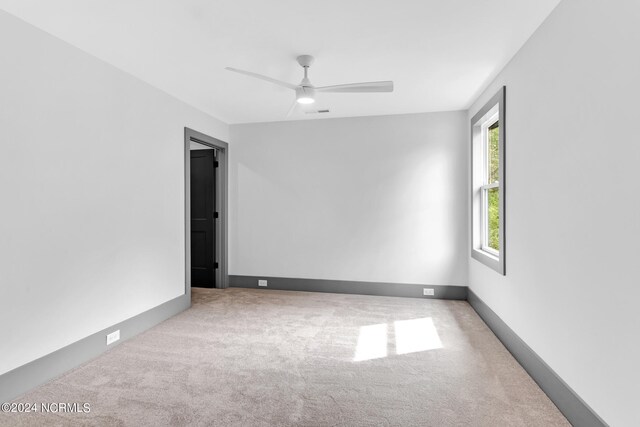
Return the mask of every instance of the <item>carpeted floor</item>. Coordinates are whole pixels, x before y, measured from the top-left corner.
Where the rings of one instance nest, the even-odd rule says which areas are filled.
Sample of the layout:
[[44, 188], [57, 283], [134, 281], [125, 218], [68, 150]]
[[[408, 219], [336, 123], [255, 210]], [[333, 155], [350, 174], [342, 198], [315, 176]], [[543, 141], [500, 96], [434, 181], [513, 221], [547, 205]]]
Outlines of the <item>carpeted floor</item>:
[[567, 426], [566, 419], [506, 350], [466, 302], [232, 288], [225, 290], [194, 289], [192, 308], [21, 397], [17, 402], [89, 402], [90, 413], [26, 414], [0, 414], [0, 425], [15, 426], [35, 425], [158, 426], [508, 426]]

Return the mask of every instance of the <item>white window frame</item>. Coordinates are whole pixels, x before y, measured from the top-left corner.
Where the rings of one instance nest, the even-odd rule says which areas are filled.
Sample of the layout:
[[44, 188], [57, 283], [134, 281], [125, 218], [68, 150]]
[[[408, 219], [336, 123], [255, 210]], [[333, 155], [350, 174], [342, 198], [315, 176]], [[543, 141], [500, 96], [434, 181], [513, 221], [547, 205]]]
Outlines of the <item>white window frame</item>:
[[[504, 148], [506, 131], [505, 108], [505, 87], [502, 87], [480, 110], [471, 120], [471, 170], [472, 240], [471, 257], [504, 275], [505, 271], [505, 194], [504, 188], [505, 152]], [[488, 191], [493, 188], [498, 188], [499, 206], [499, 252], [488, 245]], [[499, 124], [499, 157], [498, 180], [494, 182], [488, 182], [489, 176], [489, 151], [488, 130], [497, 120]]]
[[489, 246], [489, 229], [488, 224], [489, 220], [488, 215], [488, 196], [489, 190], [500, 186], [499, 181], [489, 182], [490, 157], [489, 154], [489, 129], [497, 122], [499, 122], [499, 113], [498, 109], [494, 108], [495, 112], [488, 118], [481, 122], [481, 130], [483, 158], [482, 165], [483, 185], [479, 187], [481, 208], [480, 210], [481, 220], [481, 250], [487, 252], [495, 257], [499, 257], [499, 251]]

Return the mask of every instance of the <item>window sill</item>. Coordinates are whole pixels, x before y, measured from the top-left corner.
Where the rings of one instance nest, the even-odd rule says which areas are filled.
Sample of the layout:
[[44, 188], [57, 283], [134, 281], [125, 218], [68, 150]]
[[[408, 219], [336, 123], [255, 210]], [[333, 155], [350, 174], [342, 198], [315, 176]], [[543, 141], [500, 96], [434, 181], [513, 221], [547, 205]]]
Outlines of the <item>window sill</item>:
[[483, 264], [488, 267], [494, 270], [500, 274], [505, 275], [504, 268], [504, 264], [501, 258], [483, 250], [474, 248], [471, 254], [472, 258]]

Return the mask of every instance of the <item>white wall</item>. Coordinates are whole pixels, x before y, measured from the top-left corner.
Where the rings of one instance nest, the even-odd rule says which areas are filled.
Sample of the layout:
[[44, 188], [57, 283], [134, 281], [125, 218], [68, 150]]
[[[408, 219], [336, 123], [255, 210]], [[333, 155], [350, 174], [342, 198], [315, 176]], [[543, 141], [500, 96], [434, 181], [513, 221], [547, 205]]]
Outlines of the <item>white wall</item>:
[[230, 126], [233, 147], [230, 151], [230, 207], [231, 211], [230, 274], [420, 284], [467, 285], [466, 245], [467, 241], [467, 175], [466, 114], [462, 112], [235, 125]]
[[470, 118], [501, 85], [507, 85], [506, 210], [506, 278], [470, 258], [470, 287], [522, 338], [611, 426], [640, 426], [640, 414], [636, 408], [640, 394], [640, 320], [638, 304], [640, 300], [640, 261], [640, 145], [638, 135], [640, 88], [640, 3], [636, 0], [602, 1], [564, 0], [469, 111]]
[[47, 354], [107, 327], [159, 305], [184, 293], [184, 157], [183, 127], [187, 126], [224, 140], [228, 139], [228, 127], [221, 122], [5, 13], [0, 12], [0, 201], [0, 323], [3, 327], [0, 357], [0, 374]]

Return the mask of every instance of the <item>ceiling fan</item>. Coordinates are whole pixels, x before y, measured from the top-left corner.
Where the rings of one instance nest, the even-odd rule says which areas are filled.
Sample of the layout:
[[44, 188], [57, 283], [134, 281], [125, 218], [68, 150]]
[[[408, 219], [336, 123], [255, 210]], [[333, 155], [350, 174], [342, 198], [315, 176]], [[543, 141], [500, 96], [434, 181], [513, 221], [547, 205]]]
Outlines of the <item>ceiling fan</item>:
[[301, 55], [296, 58], [298, 63], [304, 70], [304, 76], [301, 82], [297, 85], [275, 79], [270, 77], [255, 73], [230, 67], [226, 67], [227, 70], [253, 77], [287, 88], [294, 90], [296, 96], [295, 101], [289, 111], [288, 116], [294, 111], [297, 104], [313, 104], [316, 99], [316, 92], [323, 92], [358, 93], [383, 92], [393, 92], [393, 81], [388, 81], [368, 82], [316, 87], [310, 81], [308, 77], [308, 70], [314, 60], [313, 56], [309, 55]]

